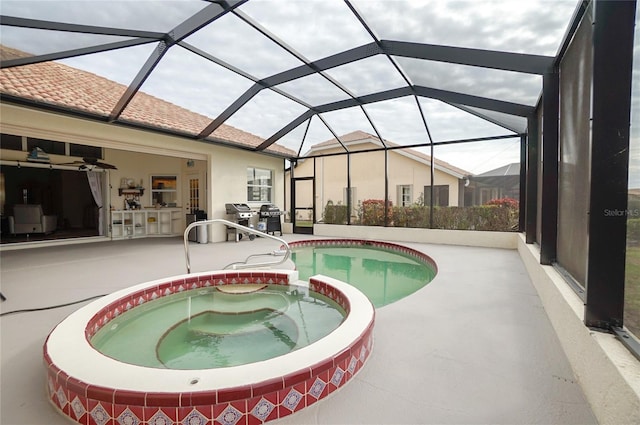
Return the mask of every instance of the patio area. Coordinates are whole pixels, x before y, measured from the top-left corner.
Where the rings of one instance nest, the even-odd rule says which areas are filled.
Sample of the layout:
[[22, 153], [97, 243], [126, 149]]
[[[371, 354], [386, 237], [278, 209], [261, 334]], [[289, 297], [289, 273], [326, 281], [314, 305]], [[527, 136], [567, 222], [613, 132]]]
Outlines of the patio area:
[[[438, 274], [432, 282], [411, 296], [377, 310], [373, 353], [362, 371], [346, 386], [325, 400], [275, 423], [308, 424], [459, 424], [463, 423], [486, 424], [593, 424], [597, 421], [573, 372], [517, 250], [411, 243], [403, 244], [430, 255], [438, 265]], [[107, 293], [142, 282], [186, 272], [182, 238], [144, 239], [44, 247], [36, 249], [0, 252], [2, 292], [8, 299], [1, 304], [1, 313], [68, 303]], [[61, 308], [6, 315], [0, 319], [1, 343], [1, 390], [0, 423], [5, 424], [65, 424], [69, 422], [47, 402], [42, 354], [43, 341], [54, 326], [84, 303]], [[192, 272], [219, 269], [252, 253], [264, 253], [275, 249], [273, 241], [260, 238], [253, 241], [190, 245]], [[284, 235], [288, 241], [312, 238], [300, 235]]]

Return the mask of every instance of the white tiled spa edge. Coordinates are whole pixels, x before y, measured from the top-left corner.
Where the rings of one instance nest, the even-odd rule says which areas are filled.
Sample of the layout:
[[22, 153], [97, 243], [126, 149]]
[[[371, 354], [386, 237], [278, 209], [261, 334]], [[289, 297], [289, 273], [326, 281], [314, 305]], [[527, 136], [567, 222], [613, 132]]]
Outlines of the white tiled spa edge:
[[[100, 299], [76, 311], [57, 326], [51, 334], [47, 343], [48, 354], [55, 365], [69, 375], [88, 384], [118, 389], [145, 392], [188, 392], [245, 386], [264, 381], [285, 376], [291, 373], [325, 361], [341, 351], [350, 343], [358, 338], [368, 327], [375, 313], [370, 301], [359, 291], [349, 285], [329, 277], [318, 275], [317, 278], [335, 287], [346, 295], [351, 305], [351, 311], [340, 326], [328, 335], [313, 344], [279, 357], [245, 365], [223, 368], [199, 370], [179, 370], [151, 368], [122, 363], [100, 353], [91, 346], [85, 336], [85, 330], [92, 317], [106, 306], [135, 292], [187, 277], [192, 278], [216, 272], [202, 273], [170, 277], [145, 283], [121, 290]], [[289, 274], [289, 282], [297, 282], [298, 271], [284, 270], [270, 270], [276, 273]], [[190, 383], [196, 377], [200, 380], [197, 384]]]

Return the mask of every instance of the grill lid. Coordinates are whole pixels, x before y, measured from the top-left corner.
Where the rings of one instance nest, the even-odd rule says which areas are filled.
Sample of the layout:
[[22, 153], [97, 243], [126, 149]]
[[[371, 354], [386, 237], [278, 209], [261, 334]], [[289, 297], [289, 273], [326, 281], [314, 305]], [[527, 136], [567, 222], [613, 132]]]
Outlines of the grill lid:
[[260, 211], [260, 216], [262, 217], [279, 216], [283, 214], [277, 206], [273, 204], [265, 204], [261, 206]]
[[225, 206], [227, 215], [228, 214], [248, 213], [252, 213], [250, 208], [247, 204], [239, 203], [226, 203]]

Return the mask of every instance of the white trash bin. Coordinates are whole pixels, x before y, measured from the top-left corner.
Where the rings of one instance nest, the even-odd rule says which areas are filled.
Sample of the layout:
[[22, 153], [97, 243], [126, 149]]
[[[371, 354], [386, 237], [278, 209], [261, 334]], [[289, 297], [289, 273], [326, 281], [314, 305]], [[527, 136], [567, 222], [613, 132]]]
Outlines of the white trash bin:
[[203, 244], [209, 243], [208, 242], [208, 233], [207, 229], [208, 225], [201, 225], [197, 227], [197, 242]]

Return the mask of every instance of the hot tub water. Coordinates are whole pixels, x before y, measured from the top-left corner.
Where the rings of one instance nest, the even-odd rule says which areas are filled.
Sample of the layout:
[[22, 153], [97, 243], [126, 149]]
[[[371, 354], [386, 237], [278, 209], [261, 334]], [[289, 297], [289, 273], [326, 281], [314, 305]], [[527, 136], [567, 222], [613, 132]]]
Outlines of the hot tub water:
[[205, 369], [240, 365], [277, 357], [313, 343], [338, 327], [345, 317], [345, 311], [332, 300], [322, 295], [299, 290], [298, 286], [268, 285], [261, 289], [249, 292], [222, 292], [214, 288], [185, 291], [148, 302], [113, 319], [108, 326], [101, 328], [91, 339], [91, 344], [100, 352], [119, 361], [140, 366], [176, 369]]

